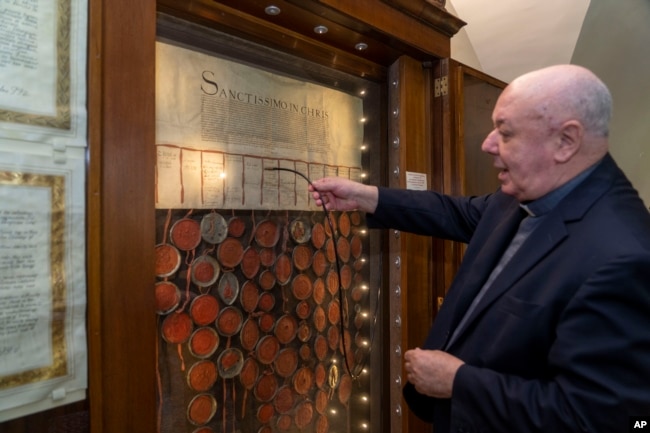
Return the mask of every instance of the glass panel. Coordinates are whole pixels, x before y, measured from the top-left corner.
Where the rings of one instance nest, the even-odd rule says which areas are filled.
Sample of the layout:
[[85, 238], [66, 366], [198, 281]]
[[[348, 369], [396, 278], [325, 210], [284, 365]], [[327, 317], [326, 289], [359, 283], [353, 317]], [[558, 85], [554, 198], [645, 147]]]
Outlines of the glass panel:
[[308, 181], [330, 174], [379, 184], [380, 86], [230, 36], [161, 16], [157, 57], [157, 180], [156, 308], [159, 319], [158, 355], [160, 432], [360, 432], [381, 430], [380, 404], [382, 369], [379, 327], [380, 233], [368, 233], [362, 212], [326, 212], [315, 205], [307, 190]]

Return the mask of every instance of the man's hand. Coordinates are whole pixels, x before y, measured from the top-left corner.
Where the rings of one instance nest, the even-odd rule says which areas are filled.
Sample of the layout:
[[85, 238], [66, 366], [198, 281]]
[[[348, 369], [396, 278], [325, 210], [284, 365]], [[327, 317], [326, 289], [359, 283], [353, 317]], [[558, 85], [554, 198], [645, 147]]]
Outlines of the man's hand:
[[442, 351], [436, 350], [424, 350], [418, 348], [407, 351], [404, 356], [404, 365], [407, 375], [408, 381], [412, 383], [417, 391], [423, 394], [437, 398], [451, 398], [454, 379], [458, 368], [465, 363], [454, 356]]
[[347, 211], [358, 210], [369, 213], [373, 213], [377, 207], [378, 201], [378, 187], [367, 185], [340, 177], [326, 177], [314, 181], [309, 185], [309, 189], [316, 204], [321, 207], [324, 204], [327, 210]]

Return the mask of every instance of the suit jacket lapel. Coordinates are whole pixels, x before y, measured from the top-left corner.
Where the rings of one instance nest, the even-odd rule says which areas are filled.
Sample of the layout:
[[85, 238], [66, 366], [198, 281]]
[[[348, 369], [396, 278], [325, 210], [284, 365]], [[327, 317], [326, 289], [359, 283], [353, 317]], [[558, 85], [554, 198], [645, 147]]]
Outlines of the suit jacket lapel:
[[[471, 327], [471, 323], [501, 296], [507, 291], [526, 273], [568, 235], [566, 223], [572, 220], [581, 219], [590, 207], [611, 185], [613, 173], [617, 169], [611, 157], [607, 155], [599, 167], [559, 203], [557, 208], [553, 209], [546, 218], [533, 232], [501, 272], [472, 313], [458, 337], [452, 344], [462, 340], [462, 335]], [[481, 283], [478, 288], [474, 287], [467, 295], [471, 298], [470, 303], [493, 268], [493, 264], [472, 281]], [[455, 311], [452, 330], [456, 327], [469, 305], [469, 302]], [[485, 253], [495, 253], [500, 257], [506, 247], [490, 248], [485, 247], [485, 251], [481, 251], [481, 256]], [[476, 261], [472, 267], [478, 267], [480, 262]]]
[[[524, 275], [550, 251], [567, 236], [566, 226], [562, 218], [557, 215], [549, 216], [534, 231], [524, 243], [488, 289], [483, 298], [473, 311], [460, 335], [470, 328], [473, 321], [486, 309], [507, 291]], [[530, 245], [535, 245], [531, 249]]]

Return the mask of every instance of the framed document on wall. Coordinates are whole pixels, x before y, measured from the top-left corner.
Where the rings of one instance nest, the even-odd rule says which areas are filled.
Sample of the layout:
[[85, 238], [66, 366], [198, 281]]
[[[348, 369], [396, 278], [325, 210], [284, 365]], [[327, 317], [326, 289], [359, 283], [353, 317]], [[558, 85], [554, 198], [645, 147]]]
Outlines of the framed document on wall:
[[3, 42], [0, 51], [0, 138], [50, 143], [58, 145], [86, 147], [86, 76], [87, 3], [79, 0], [46, 0], [10, 1], [2, 0], [0, 4], [0, 37]]
[[85, 399], [87, 384], [86, 328], [85, 323], [86, 301], [84, 233], [83, 182], [84, 168], [83, 159], [69, 159], [65, 164], [52, 162], [51, 158], [28, 155], [15, 156], [0, 151], [0, 422], [76, 401]]

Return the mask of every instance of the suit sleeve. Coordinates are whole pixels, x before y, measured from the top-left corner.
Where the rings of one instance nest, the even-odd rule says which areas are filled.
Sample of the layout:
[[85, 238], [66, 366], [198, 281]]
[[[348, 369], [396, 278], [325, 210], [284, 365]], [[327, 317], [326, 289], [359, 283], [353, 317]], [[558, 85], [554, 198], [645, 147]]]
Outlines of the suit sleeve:
[[420, 191], [384, 188], [380, 186], [379, 191], [378, 207], [373, 214], [367, 214], [367, 223], [370, 228], [390, 228], [412, 233], [459, 241], [468, 243], [483, 213], [489, 202], [490, 195], [479, 197], [456, 197], [448, 196], [432, 191]]

